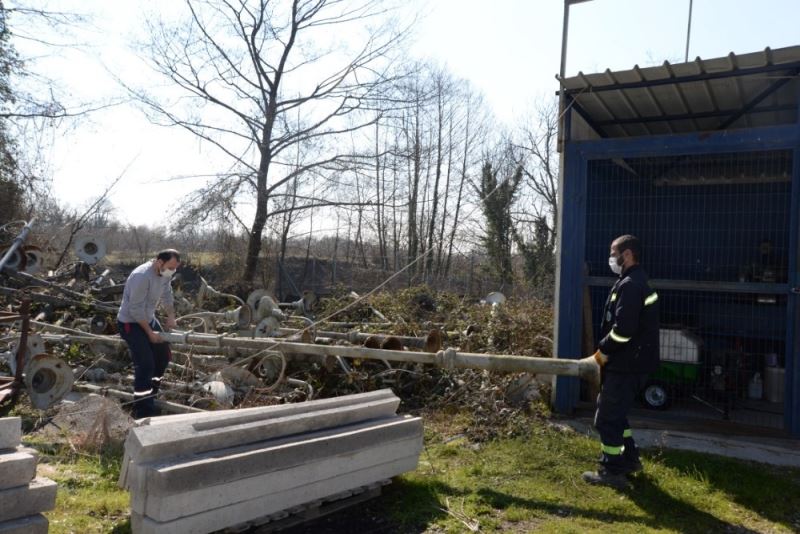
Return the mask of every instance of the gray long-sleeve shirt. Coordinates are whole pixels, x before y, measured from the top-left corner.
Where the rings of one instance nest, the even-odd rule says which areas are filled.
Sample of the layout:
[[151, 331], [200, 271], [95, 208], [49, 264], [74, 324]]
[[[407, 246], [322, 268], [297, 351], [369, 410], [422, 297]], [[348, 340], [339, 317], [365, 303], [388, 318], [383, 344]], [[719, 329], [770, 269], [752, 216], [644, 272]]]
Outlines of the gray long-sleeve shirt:
[[118, 321], [125, 323], [138, 322], [145, 322], [149, 323], [154, 320], [156, 308], [160, 302], [170, 310], [173, 306], [173, 294], [171, 286], [171, 277], [160, 276], [154, 268], [153, 261], [149, 261], [134, 269], [129, 276], [125, 284], [122, 301], [117, 317]]

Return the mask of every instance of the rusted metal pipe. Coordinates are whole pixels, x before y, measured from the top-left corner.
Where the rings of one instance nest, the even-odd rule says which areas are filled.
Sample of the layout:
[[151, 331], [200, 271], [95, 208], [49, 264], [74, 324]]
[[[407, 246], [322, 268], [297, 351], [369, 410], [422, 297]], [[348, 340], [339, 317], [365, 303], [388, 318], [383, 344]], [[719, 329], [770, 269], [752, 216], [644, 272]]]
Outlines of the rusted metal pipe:
[[[330, 321], [320, 321], [319, 324], [323, 324], [329, 327], [346, 328], [359, 328], [370, 327], [383, 328], [395, 326], [395, 324], [390, 322], [352, 322]], [[289, 319], [295, 318], [295, 316], [290, 316]]]
[[30, 300], [27, 295], [22, 298], [19, 312], [22, 318], [20, 337], [20, 342], [16, 356], [16, 364], [14, 380], [12, 387], [13, 392], [11, 398], [12, 405], [16, 403], [19, 393], [24, 387], [23, 376], [23, 372], [25, 360], [25, 355], [28, 350], [27, 346], [30, 323]]
[[[68, 307], [69, 306], [89, 307], [107, 313], [117, 313], [118, 307], [105, 303], [94, 301], [79, 300], [38, 293], [30, 293], [29, 298], [34, 301]], [[23, 290], [5, 287], [0, 287], [0, 295], [15, 297], [21, 296]]]
[[[133, 402], [134, 398], [133, 394], [92, 384], [79, 383], [72, 386], [76, 391], [81, 391], [103, 395], [109, 395], [118, 398], [127, 402]], [[204, 412], [205, 410], [176, 403], [155, 399], [155, 405], [163, 411], [176, 414], [189, 413]]]
[[[324, 331], [316, 330], [316, 335], [327, 338], [347, 341], [353, 344], [362, 343], [372, 338], [382, 342], [389, 338], [397, 339], [404, 347], [425, 348], [429, 341], [429, 337], [396, 336], [391, 334], [377, 333], [345, 332]], [[298, 329], [283, 328], [279, 328], [278, 331], [281, 335], [292, 335], [303, 331]], [[436, 350], [442, 347], [437, 346]]]

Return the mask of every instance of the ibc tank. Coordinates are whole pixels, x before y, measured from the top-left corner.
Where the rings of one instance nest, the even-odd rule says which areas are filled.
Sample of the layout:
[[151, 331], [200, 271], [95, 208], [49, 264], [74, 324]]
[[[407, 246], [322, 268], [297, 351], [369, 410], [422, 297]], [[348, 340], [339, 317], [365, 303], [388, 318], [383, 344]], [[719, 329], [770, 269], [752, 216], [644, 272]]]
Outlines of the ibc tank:
[[675, 329], [665, 329], [663, 327], [660, 331], [660, 357], [661, 361], [666, 361], [695, 364], [699, 362], [700, 348], [701, 342], [699, 338], [687, 331]]

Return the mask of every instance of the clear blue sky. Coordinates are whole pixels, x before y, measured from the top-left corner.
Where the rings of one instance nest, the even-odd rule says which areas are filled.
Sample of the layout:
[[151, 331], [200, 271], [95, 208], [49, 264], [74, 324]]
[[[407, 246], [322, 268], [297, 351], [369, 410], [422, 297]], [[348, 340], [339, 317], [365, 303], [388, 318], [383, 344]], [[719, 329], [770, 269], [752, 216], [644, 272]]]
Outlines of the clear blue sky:
[[[563, 0], [411, 0], [409, 9], [419, 7], [426, 14], [417, 25], [414, 53], [446, 64], [454, 74], [468, 79], [483, 92], [499, 120], [513, 126], [537, 98], [551, 98], [558, 87], [555, 77], [560, 65]], [[112, 199], [123, 221], [138, 224], [159, 224], [191, 183], [162, 183], [168, 176], [214, 170], [209, 150], [202, 151], [195, 140], [149, 125], [134, 109], [118, 109], [99, 113], [77, 130], [55, 140], [52, 151], [55, 194], [78, 206], [131, 165]], [[684, 60], [689, 0], [593, 0], [571, 7], [567, 73], [616, 70]], [[739, 54], [800, 44], [800, 0], [694, 0], [690, 57], [716, 58], [733, 51]], [[68, 61], [57, 60], [48, 67], [52, 75], [76, 94], [98, 98], [120, 93], [99, 61], [124, 77], [143, 68], [125, 44], [140, 29], [142, 5], [157, 10], [171, 3], [151, 0], [136, 2], [111, 2], [104, 0], [63, 0], [49, 7], [92, 13], [96, 29], [76, 39], [95, 45], [90, 56], [71, 55]]]
[[[485, 92], [500, 119], [512, 122], [523, 112], [535, 95], [552, 95], [559, 88], [554, 77], [560, 66], [563, 0], [431, 0], [428, 4], [430, 12], [419, 31], [417, 51], [427, 51], [448, 64], [454, 72], [471, 80]], [[630, 69], [636, 64], [646, 66], [684, 60], [689, 6], [689, 0], [593, 0], [571, 6], [566, 76], [576, 75], [579, 70], [586, 73]], [[694, 0], [689, 60], [725, 56], [731, 51], [740, 54], [771, 48], [800, 45], [800, 0]]]

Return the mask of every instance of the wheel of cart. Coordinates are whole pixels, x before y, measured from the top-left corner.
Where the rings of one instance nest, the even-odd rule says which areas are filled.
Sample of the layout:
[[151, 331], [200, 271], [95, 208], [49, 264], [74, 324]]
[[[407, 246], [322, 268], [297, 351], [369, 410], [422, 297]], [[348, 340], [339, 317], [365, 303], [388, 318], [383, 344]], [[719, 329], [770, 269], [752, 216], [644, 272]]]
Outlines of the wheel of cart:
[[672, 401], [672, 397], [666, 384], [660, 380], [654, 379], [650, 379], [645, 386], [641, 394], [642, 400], [646, 407], [655, 410], [663, 410], [668, 408]]
[[658, 370], [650, 376], [641, 393], [641, 399], [645, 407], [656, 410], [664, 410], [669, 408], [676, 396], [694, 391], [700, 377], [700, 352], [701, 340], [686, 330], [663, 328], [660, 331], [660, 347], [661, 363]]

